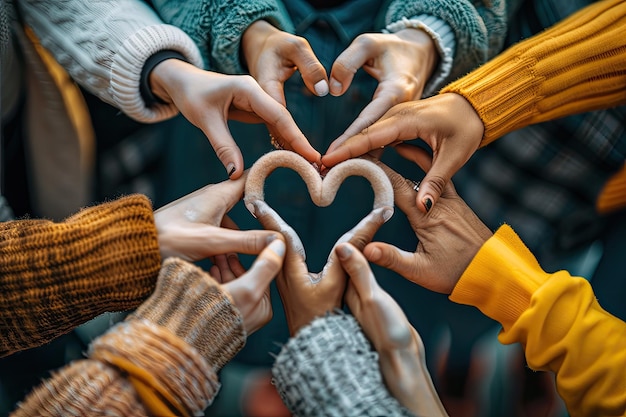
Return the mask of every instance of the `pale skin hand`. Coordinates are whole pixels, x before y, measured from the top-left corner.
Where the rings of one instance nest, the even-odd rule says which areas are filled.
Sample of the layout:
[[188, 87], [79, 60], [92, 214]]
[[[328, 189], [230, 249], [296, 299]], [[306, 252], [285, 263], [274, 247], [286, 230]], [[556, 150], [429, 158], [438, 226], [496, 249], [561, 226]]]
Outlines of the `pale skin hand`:
[[150, 86], [154, 94], [168, 103], [173, 103], [192, 124], [202, 130], [209, 140], [217, 156], [223, 164], [229, 177], [235, 180], [242, 175], [244, 168], [243, 158], [240, 150], [230, 133], [227, 122], [230, 119], [251, 123], [265, 123], [271, 131], [281, 131], [281, 141], [312, 163], [319, 163], [320, 155], [311, 145], [297, 126], [287, 109], [269, 96], [252, 77], [244, 75], [226, 75], [203, 70], [178, 59], [168, 59], [157, 65], [150, 74], [149, 79]]
[[435, 389], [426, 365], [424, 345], [419, 335], [409, 322], [402, 310], [392, 297], [379, 286], [363, 254], [348, 242], [337, 246], [335, 250], [342, 265], [350, 277], [345, 296], [346, 303], [379, 354], [379, 363], [384, 380], [391, 394], [404, 406], [416, 415], [434, 417], [448, 417]]
[[[283, 232], [287, 245], [285, 261], [276, 281], [285, 312], [288, 326], [291, 336], [295, 335], [299, 329], [307, 325], [316, 318], [343, 306], [343, 297], [346, 285], [346, 276], [333, 251], [324, 270], [319, 273], [310, 272], [300, 248], [301, 243], [294, 230], [283, 222], [278, 220], [275, 212], [262, 201], [254, 201], [255, 216], [265, 228]], [[357, 247], [362, 248], [371, 240], [378, 229], [390, 216], [389, 211], [392, 207], [376, 209], [349, 232], [340, 238], [339, 242], [348, 241]]]
[[173, 256], [192, 262], [212, 257], [221, 254], [235, 253], [258, 254], [267, 246], [268, 242], [281, 235], [275, 232], [260, 230], [254, 230], [246, 231], [234, 230], [234, 223], [225, 215], [243, 196], [246, 174], [236, 180], [229, 180], [216, 184], [208, 185], [173, 202], [155, 211], [154, 218], [157, 231], [160, 251], [163, 259]]
[[426, 212], [436, 204], [453, 175], [461, 168], [479, 147], [484, 133], [484, 126], [479, 116], [472, 106], [463, 96], [453, 93], [446, 93], [421, 100], [399, 104], [393, 107], [379, 120], [363, 131], [351, 137], [321, 158], [323, 166], [331, 167], [347, 159], [359, 156], [388, 145], [395, 145], [402, 142], [419, 138], [429, 145], [433, 154], [432, 166], [427, 172], [420, 185], [419, 192], [413, 196], [420, 211]]
[[[295, 72], [299, 71], [307, 88], [314, 94], [318, 96], [326, 96], [329, 90], [327, 77], [325, 69], [315, 55], [306, 39], [283, 31], [263, 20], [259, 20], [251, 24], [242, 35], [241, 48], [244, 61], [251, 75], [267, 93], [279, 103], [286, 107], [284, 91], [284, 84]], [[270, 132], [275, 139], [284, 149], [293, 150], [306, 157], [285, 137], [285, 133], [279, 127], [275, 128], [268, 126]], [[311, 161], [319, 165], [319, 160]]]
[[273, 315], [269, 290], [270, 283], [275, 278], [282, 266], [285, 253], [285, 244], [282, 238], [277, 238], [270, 243], [259, 255], [248, 271], [244, 269], [235, 255], [219, 255], [215, 257], [214, 264], [211, 268], [210, 273], [230, 295], [234, 303], [242, 314], [246, 331], [248, 335], [259, 329], [270, 321]]
[[328, 94], [328, 81], [325, 69], [315, 55], [306, 39], [283, 31], [262, 20], [259, 20], [250, 25], [243, 34], [242, 41], [242, 47], [243, 57], [250, 73], [257, 81], [265, 91], [280, 103], [285, 105], [284, 84], [296, 71], [300, 72], [307, 88], [315, 95], [322, 96]]
[[[407, 279], [435, 292], [450, 294], [465, 270], [481, 247], [493, 234], [458, 195], [450, 181], [445, 187], [438, 204], [427, 213], [418, 210], [414, 196], [413, 184], [382, 163], [378, 163], [390, 179], [394, 188], [395, 203], [406, 216], [419, 241], [414, 252], [407, 252], [392, 245], [380, 242], [372, 242], [362, 251], [369, 261], [394, 271]], [[430, 164], [430, 157], [424, 150], [412, 145], [404, 144], [396, 148], [401, 155], [419, 165], [422, 169], [427, 170]]]
[[361, 68], [378, 81], [378, 86], [371, 101], [342, 135], [331, 144], [326, 153], [331, 152], [347, 139], [357, 134], [367, 128], [376, 121], [388, 110], [396, 104], [420, 99], [427, 81], [435, 69], [439, 59], [433, 39], [425, 31], [409, 28], [391, 34], [373, 33], [363, 34], [357, 37], [347, 49], [340, 54], [333, 64], [330, 76], [330, 93], [335, 96], [340, 96], [347, 91], [356, 72]]

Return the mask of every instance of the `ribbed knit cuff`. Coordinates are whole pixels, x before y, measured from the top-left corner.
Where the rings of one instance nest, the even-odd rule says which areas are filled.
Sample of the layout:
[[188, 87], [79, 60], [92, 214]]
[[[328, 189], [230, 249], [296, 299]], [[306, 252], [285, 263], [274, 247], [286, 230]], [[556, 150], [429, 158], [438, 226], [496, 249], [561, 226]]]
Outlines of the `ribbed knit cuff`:
[[420, 15], [410, 19], [404, 18], [402, 20], [389, 24], [384, 31], [393, 33], [404, 29], [411, 28], [420, 29], [429, 34], [435, 43], [440, 58], [438, 67], [427, 82], [423, 94], [424, 97], [432, 95], [444, 82], [450, 74], [452, 67], [456, 44], [454, 34], [451, 27], [443, 20], [435, 16], [427, 15]]
[[192, 264], [176, 258], [168, 258], [163, 264], [156, 288], [152, 296], [137, 309], [133, 317], [145, 319], [164, 327], [193, 347], [218, 371], [244, 346], [246, 336], [242, 317], [227, 293], [203, 270]]
[[313, 415], [361, 416], [407, 416], [411, 415], [388, 391], [383, 381], [378, 360], [378, 355], [371, 346], [354, 317], [339, 312], [316, 319], [301, 330], [283, 346], [272, 369], [273, 380], [283, 401], [294, 415], [300, 416]]
[[180, 29], [174, 26], [162, 24], [150, 26], [140, 29], [125, 41], [114, 56], [111, 66], [111, 94], [117, 106], [130, 117], [140, 122], [149, 123], [161, 121], [174, 116], [178, 113], [178, 109], [172, 104], [158, 104], [151, 107], [145, 103], [140, 93], [141, 76], [142, 70], [147, 60], [156, 53], [163, 50], [170, 50], [178, 52], [184, 56], [187, 61], [196, 66], [202, 68], [203, 62], [198, 49], [190, 38]]
[[[73, 416], [104, 415], [116, 415], [128, 417], [137, 417], [149, 415], [127, 380], [120, 371], [102, 362], [95, 360], [76, 360], [59, 371], [55, 371], [50, 378], [30, 392], [12, 413], [10, 417], [28, 417], [42, 415]], [[48, 410], [48, 414], [44, 414], [44, 410]]]
[[514, 324], [522, 313], [529, 307], [531, 298], [534, 293], [544, 282], [550, 278], [550, 274], [543, 271], [533, 255], [516, 234], [508, 225], [503, 225], [496, 232], [481, 248], [461, 277], [449, 297], [451, 301], [476, 307], [489, 317], [497, 321], [507, 330]]

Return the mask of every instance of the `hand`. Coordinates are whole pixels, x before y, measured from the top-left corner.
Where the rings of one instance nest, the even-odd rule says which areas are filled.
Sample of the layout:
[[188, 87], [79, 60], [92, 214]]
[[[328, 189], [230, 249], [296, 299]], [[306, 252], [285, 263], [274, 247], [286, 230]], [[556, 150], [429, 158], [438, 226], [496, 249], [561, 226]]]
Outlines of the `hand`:
[[318, 96], [325, 96], [329, 90], [326, 71], [313, 52], [307, 40], [301, 37], [293, 35], [276, 28], [266, 21], [260, 20], [253, 23], [244, 33], [242, 39], [242, 52], [250, 74], [254, 77], [265, 91], [281, 104], [286, 105], [284, 93], [284, 82], [290, 78], [296, 70], [300, 71], [305, 84], [312, 93]]
[[[450, 181], [445, 187], [438, 204], [425, 214], [417, 208], [414, 195], [413, 183], [400, 175], [382, 163], [378, 162], [390, 179], [394, 188], [395, 203], [405, 214], [419, 241], [414, 253], [403, 251], [392, 245], [380, 242], [372, 242], [365, 247], [364, 253], [369, 261], [392, 270], [406, 278], [430, 290], [446, 294], [450, 294], [463, 273], [483, 244], [491, 237], [492, 233], [459, 196]], [[395, 148], [403, 156], [419, 165], [424, 170], [428, 170], [430, 163], [430, 156], [421, 148], [406, 144]]]
[[345, 296], [346, 303], [378, 353], [381, 371], [385, 382], [392, 395], [404, 406], [416, 415], [425, 416], [447, 416], [432, 382], [426, 363], [424, 345], [419, 335], [409, 322], [402, 310], [392, 297], [379, 286], [365, 258], [355, 247], [348, 243], [342, 243], [336, 247], [335, 251], [343, 267], [350, 277]]
[[420, 99], [427, 81], [436, 67], [439, 56], [432, 37], [424, 31], [417, 29], [405, 29], [392, 34], [361, 34], [352, 43], [334, 62], [330, 78], [330, 93], [338, 97], [347, 91], [357, 70], [361, 67], [379, 82], [378, 86], [371, 101], [342, 135], [331, 144], [327, 152], [330, 153], [347, 139], [368, 128], [393, 106], [400, 103]]
[[259, 255], [247, 273], [235, 254], [223, 255], [217, 255], [214, 260], [214, 265], [210, 268], [210, 273], [232, 297], [233, 301], [243, 316], [245, 329], [249, 335], [269, 322], [273, 315], [270, 297], [269, 285], [281, 268], [285, 253], [285, 244], [281, 238], [272, 241]]
[[346, 159], [362, 155], [370, 151], [381, 147], [419, 138], [428, 144], [433, 152], [432, 166], [420, 184], [419, 192], [414, 197], [419, 210], [426, 212], [436, 204], [451, 178], [465, 163], [478, 148], [481, 142], [484, 130], [484, 126], [480, 118], [469, 102], [461, 96], [454, 93], [446, 93], [421, 100], [400, 104], [393, 107], [378, 121], [364, 131], [349, 138], [322, 157], [322, 166], [331, 167]]
[[[303, 246], [295, 231], [283, 221], [274, 210], [261, 200], [253, 201], [255, 215], [265, 228], [282, 232], [287, 242], [287, 249], [283, 268], [279, 274], [276, 282], [283, 304], [290, 333], [292, 336], [314, 319], [342, 306], [346, 280], [345, 273], [336, 259], [336, 254], [332, 251], [326, 264], [320, 273], [313, 273], [308, 270]], [[348, 241], [357, 247], [362, 248], [369, 242], [380, 227], [389, 217], [389, 211], [392, 207], [382, 207], [374, 210], [350, 231], [344, 234], [337, 243]]]
[[275, 101], [248, 75], [226, 75], [202, 70], [178, 59], [168, 59], [157, 65], [150, 74], [150, 85], [155, 95], [168, 102], [172, 102], [189, 121], [204, 132], [231, 179], [237, 179], [242, 175], [244, 168], [243, 157], [228, 128], [227, 119], [253, 123], [265, 122], [270, 131], [281, 131], [281, 140], [284, 145], [297, 152], [310, 162], [319, 164], [320, 154], [310, 144], [298, 127], [286, 108]]
[[225, 214], [242, 198], [246, 175], [236, 180], [229, 180], [216, 184], [208, 185], [173, 202], [157, 210], [154, 215], [162, 259], [173, 256], [192, 262], [204, 259], [221, 254], [236, 253], [257, 254], [265, 248], [268, 242], [280, 235], [274, 232], [259, 230], [242, 231], [234, 230], [237, 226]]

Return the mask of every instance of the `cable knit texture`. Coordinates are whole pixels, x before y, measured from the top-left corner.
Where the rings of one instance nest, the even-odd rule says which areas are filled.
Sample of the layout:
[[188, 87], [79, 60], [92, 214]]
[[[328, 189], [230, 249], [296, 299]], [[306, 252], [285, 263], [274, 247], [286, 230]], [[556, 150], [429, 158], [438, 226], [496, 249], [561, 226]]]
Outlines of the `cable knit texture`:
[[277, 387], [283, 401], [295, 416], [408, 416], [412, 415], [408, 410], [401, 406], [389, 392], [384, 384], [378, 362], [378, 354], [373, 349], [354, 317], [338, 312], [328, 316], [318, 318], [302, 329], [283, 346], [272, 369], [274, 383]]
[[154, 288], [161, 261], [151, 205], [146, 196], [134, 195], [111, 202], [84, 209], [60, 224], [45, 220], [22, 220], [0, 223], [0, 306], [0, 356], [5, 356], [16, 351], [44, 344], [106, 311], [121, 311], [135, 308], [151, 294]]
[[242, 35], [249, 25], [258, 20], [266, 20], [282, 30], [293, 32], [294, 29], [283, 7], [279, 2], [271, 0], [236, 1], [230, 0], [211, 1], [207, 0], [153, 0], [153, 4], [165, 22], [179, 27], [189, 34], [200, 50], [208, 69], [216, 70], [230, 74], [240, 74], [245, 72], [240, 60], [239, 54]]
[[142, 122], [156, 122], [173, 116], [178, 112], [173, 105], [159, 105], [148, 108], [142, 100], [139, 91], [140, 74], [144, 63], [155, 52], [166, 49], [175, 50], [183, 54], [190, 63], [202, 67], [203, 63], [199, 53], [192, 40], [177, 27], [165, 25], [148, 5], [141, 1], [127, 0], [97, 0], [93, 1], [63, 0], [57, 1], [39, 0], [17, 2], [28, 25], [32, 27], [42, 43], [77, 82], [104, 101], [117, 107], [131, 117]]
[[89, 350], [89, 359], [74, 362], [46, 381], [30, 394], [14, 414], [15, 416], [40, 415], [104, 416], [163, 415], [163, 411], [177, 415], [202, 415], [204, 409], [211, 403], [219, 388], [217, 373], [243, 346], [245, 339], [243, 320], [230, 298], [208, 274], [194, 265], [174, 257], [164, 262], [154, 293], [125, 321], [113, 327], [105, 334], [94, 341]]
[[[256, 20], [265, 19], [280, 29], [293, 33], [293, 24], [285, 9], [284, 2], [276, 0], [255, 0], [243, 2], [228, 0], [213, 1], [205, 0], [156, 0], [152, 1], [165, 22], [181, 27], [196, 42], [209, 68], [228, 73], [245, 73], [245, 69], [241, 64], [239, 53], [241, 40], [244, 31]], [[389, 24], [420, 15], [429, 15], [445, 22], [452, 28], [457, 46], [451, 73], [440, 81], [435, 74], [436, 82], [448, 82], [456, 78], [483, 63], [501, 49], [506, 31], [506, 2], [502, 0], [492, 1], [460, 1], [448, 0], [443, 3], [439, 0], [417, 1], [395, 0], [377, 17], [376, 10], [372, 10], [372, 19], [379, 30]]]

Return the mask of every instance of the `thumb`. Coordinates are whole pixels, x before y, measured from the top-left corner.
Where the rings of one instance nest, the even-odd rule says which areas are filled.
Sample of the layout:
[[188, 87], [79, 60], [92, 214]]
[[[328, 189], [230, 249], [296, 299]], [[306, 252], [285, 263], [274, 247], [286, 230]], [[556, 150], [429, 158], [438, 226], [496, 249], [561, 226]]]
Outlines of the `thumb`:
[[416, 264], [416, 256], [414, 253], [401, 250], [394, 246], [383, 242], [374, 242], [367, 245], [363, 252], [365, 256], [369, 261], [393, 271], [406, 278], [413, 277], [415, 276]]
[[247, 272], [240, 277], [223, 285], [224, 287], [231, 295], [235, 304], [240, 308], [245, 304], [253, 304], [263, 297], [265, 291], [271, 282], [279, 272], [282, 265], [285, 253], [285, 242], [281, 239], [277, 238], [272, 241], [259, 255]]
[[383, 224], [391, 218], [394, 212], [393, 207], [386, 206], [375, 209], [358, 223], [356, 226], [342, 236], [337, 243], [349, 242], [361, 252], [367, 244], [371, 242], [375, 234]]

